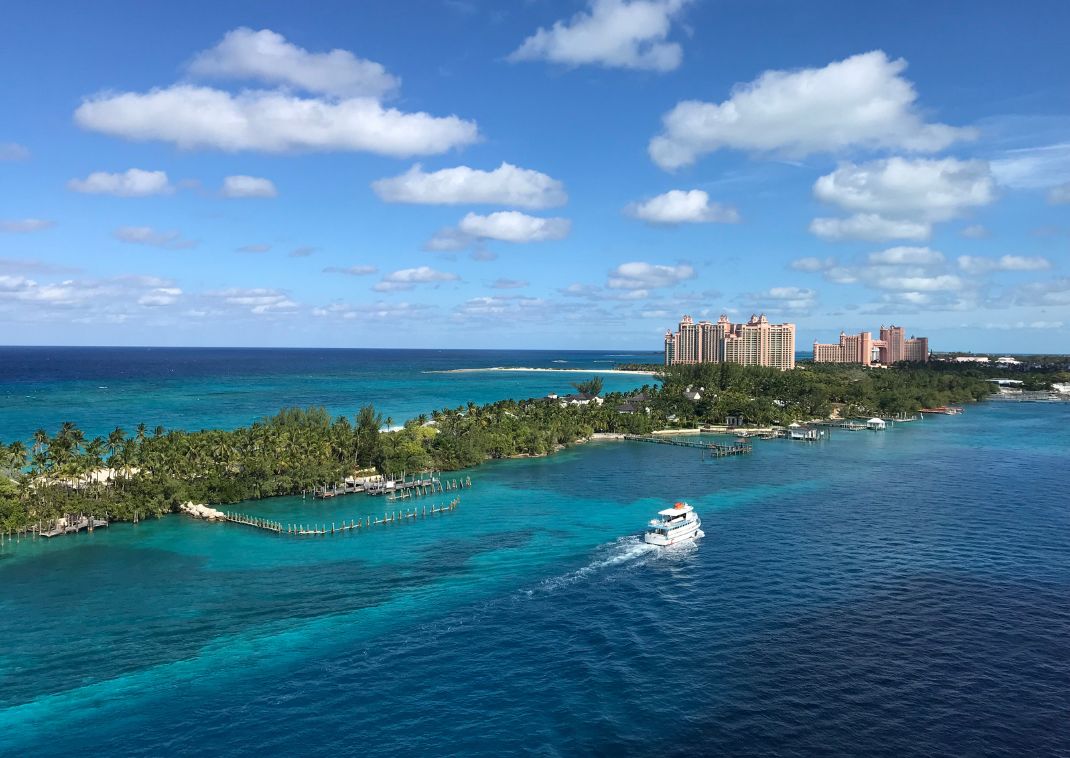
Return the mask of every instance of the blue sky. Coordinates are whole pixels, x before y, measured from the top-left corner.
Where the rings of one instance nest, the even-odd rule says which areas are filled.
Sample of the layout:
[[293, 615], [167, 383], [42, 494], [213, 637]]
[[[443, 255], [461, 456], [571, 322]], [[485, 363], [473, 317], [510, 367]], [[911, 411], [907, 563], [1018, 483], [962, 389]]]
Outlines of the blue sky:
[[585, 0], [368, 2], [350, 3], [237, 2], [203, 5], [124, 3], [9, 3], [0, 60], [0, 203], [0, 343], [33, 344], [284, 345], [398, 347], [524, 347], [660, 349], [661, 334], [682, 316], [745, 318], [755, 311], [798, 324], [799, 346], [892, 322], [930, 338], [934, 349], [1070, 352], [1070, 53], [1064, 39], [1070, 8], [1062, 2], [1032, 2], [1026, 11], [1001, 2], [808, 3], [765, 0]]

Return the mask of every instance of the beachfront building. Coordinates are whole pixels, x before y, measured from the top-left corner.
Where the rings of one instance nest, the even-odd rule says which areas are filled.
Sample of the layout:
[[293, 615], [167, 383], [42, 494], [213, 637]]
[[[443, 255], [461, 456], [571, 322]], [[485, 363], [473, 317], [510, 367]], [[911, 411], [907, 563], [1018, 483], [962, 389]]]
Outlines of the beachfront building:
[[795, 368], [795, 323], [771, 324], [764, 314], [752, 315], [747, 323], [732, 323], [724, 313], [716, 322], [705, 321], [695, 322], [688, 314], [682, 318], [677, 332], [666, 332], [664, 344], [665, 365], [712, 363], [733, 363], [776, 367], [782, 370]]
[[886, 327], [881, 325], [879, 339], [874, 339], [868, 331], [855, 334], [848, 334], [841, 332], [838, 343], [824, 344], [815, 341], [813, 345], [814, 361], [830, 363], [848, 363], [868, 366], [874, 363], [890, 365], [900, 361], [925, 362], [929, 360], [929, 346], [927, 337], [913, 337], [906, 339], [903, 327], [894, 325]]

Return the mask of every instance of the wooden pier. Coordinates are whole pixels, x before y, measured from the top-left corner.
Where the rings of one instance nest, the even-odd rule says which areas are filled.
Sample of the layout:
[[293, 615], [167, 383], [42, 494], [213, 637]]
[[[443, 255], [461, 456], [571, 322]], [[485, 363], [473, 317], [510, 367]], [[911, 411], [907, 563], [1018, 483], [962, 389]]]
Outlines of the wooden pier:
[[729, 444], [706, 442], [691, 440], [682, 440], [669, 437], [650, 435], [637, 435], [625, 434], [624, 439], [634, 441], [701, 449], [706, 453], [716, 457], [748, 454], [752, 452], [752, 447], [749, 443], [739, 442]]
[[225, 513], [225, 521], [266, 531], [276, 534], [299, 537], [350, 534], [378, 526], [412, 522], [441, 514], [455, 511], [460, 503], [460, 498], [456, 497], [446, 505], [418, 508], [384, 513], [382, 518], [367, 516], [329, 524], [284, 524], [280, 522], [247, 516], [243, 514]]
[[376, 496], [387, 495], [392, 500], [445, 492], [471, 486], [471, 479], [445, 480], [438, 474], [432, 472], [415, 475], [411, 479], [403, 474], [399, 479], [381, 478], [358, 481], [349, 481], [315, 488], [311, 493], [313, 499], [331, 499], [338, 496], [354, 494], [366, 494]]

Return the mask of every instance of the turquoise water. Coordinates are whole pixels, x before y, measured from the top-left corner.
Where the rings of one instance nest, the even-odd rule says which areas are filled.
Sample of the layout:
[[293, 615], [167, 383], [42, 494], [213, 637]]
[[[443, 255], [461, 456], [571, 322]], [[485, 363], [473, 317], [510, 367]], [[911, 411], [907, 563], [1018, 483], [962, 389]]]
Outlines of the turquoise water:
[[[55, 755], [93, 750], [96, 755], [289, 755], [536, 754], [1051, 755], [1070, 753], [1070, 508], [1064, 479], [1070, 468], [1070, 407], [1007, 404], [970, 407], [964, 416], [933, 418], [881, 432], [837, 432], [823, 443], [758, 442], [752, 456], [706, 461], [695, 450], [622, 442], [589, 443], [549, 458], [493, 463], [470, 471], [474, 484], [455, 513], [343, 537], [294, 539], [174, 516], [56, 540], [5, 545], [0, 556], [0, 754]], [[352, 495], [324, 503], [288, 498], [243, 504], [244, 511], [277, 520], [328, 523], [384, 511], [384, 500]], [[697, 506], [708, 536], [696, 545], [659, 552], [637, 538], [652, 512], [678, 498]]]
[[[1070, 406], [1008, 404], [969, 407], [964, 415], [903, 424], [882, 433], [836, 431], [826, 442], [758, 441], [751, 456], [704, 461], [699, 451], [633, 442], [591, 442], [548, 458], [504, 461], [477, 468], [456, 512], [350, 535], [298, 539], [175, 516], [42, 542], [25, 541], [0, 547], [0, 755], [504, 755], [1070, 755], [1070, 508]], [[242, 424], [303, 392], [326, 391], [335, 410], [370, 396], [363, 384], [407, 389], [388, 398], [398, 413], [419, 412], [417, 390], [458, 404], [464, 391], [487, 397], [562, 380], [542, 375], [412, 373], [421, 357], [400, 353], [353, 370], [351, 354], [315, 367], [273, 359], [270, 377], [256, 372], [265, 355], [192, 355], [166, 380], [167, 361], [125, 352], [125, 374], [101, 382], [129, 403], [66, 404], [119, 365], [115, 360], [65, 363], [37, 384], [5, 362], [0, 387], [22, 386], [51, 417], [106, 427], [151, 410], [197, 427], [216, 419]], [[362, 495], [323, 502], [289, 498], [243, 503], [240, 510], [277, 521], [323, 524], [383, 513], [392, 504]], [[638, 537], [652, 513], [678, 498], [697, 506], [707, 535], [700, 543], [666, 551], [644, 546]], [[16, 404], [0, 413], [0, 438], [28, 427], [29, 410]], [[231, 398], [219, 406], [196, 394], [208, 382]], [[472, 355], [447, 355], [439, 366], [467, 368]], [[501, 354], [483, 356], [488, 365], [505, 364]]]
[[[89, 436], [105, 435], [119, 425], [130, 431], [137, 424], [187, 429], [239, 427], [287, 406], [325, 405], [333, 414], [355, 415], [362, 404], [372, 403], [396, 424], [439, 408], [572, 392], [571, 384], [598, 374], [604, 377], [606, 391], [626, 391], [654, 381], [650, 376], [603, 373], [620, 363], [651, 363], [660, 360], [659, 354], [580, 351], [370, 350], [187, 348], [66, 348], [0, 347], [0, 440], [29, 439], [39, 427], [53, 433], [64, 421], [75, 421]], [[466, 371], [501, 367], [559, 369], [558, 373], [534, 372]]]

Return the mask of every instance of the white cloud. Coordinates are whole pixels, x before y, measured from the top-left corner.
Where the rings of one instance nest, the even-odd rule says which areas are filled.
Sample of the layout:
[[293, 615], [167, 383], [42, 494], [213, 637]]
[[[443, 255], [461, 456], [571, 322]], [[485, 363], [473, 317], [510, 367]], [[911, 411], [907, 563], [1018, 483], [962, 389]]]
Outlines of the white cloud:
[[667, 287], [672, 286], [695, 276], [695, 271], [691, 266], [684, 264], [674, 266], [654, 264], [643, 262], [629, 262], [618, 266], [610, 272], [607, 287], [614, 289], [643, 290]]
[[136, 141], [161, 140], [185, 149], [211, 148], [229, 151], [252, 150], [271, 152], [308, 151], [363, 151], [399, 157], [441, 153], [479, 140], [477, 124], [454, 116], [436, 117], [426, 113], [407, 113], [384, 107], [372, 98], [341, 99], [304, 98], [277, 91], [244, 91], [237, 95], [207, 87], [179, 84], [146, 92], [103, 93], [87, 98], [75, 111], [75, 121], [84, 128]]
[[527, 243], [561, 239], [567, 236], [571, 228], [571, 223], [568, 219], [535, 217], [516, 211], [502, 211], [484, 215], [469, 212], [462, 218], [457, 227], [441, 230], [427, 243], [426, 248], [432, 250], [453, 250], [462, 249], [476, 241], [489, 239], [514, 243]]
[[253, 244], [248, 244], [237, 248], [237, 252], [250, 253], [264, 253], [271, 250], [271, 245], [263, 243], [255, 243]]
[[189, 65], [189, 72], [197, 76], [256, 80], [271, 84], [290, 85], [311, 92], [344, 97], [367, 97], [380, 98], [396, 89], [400, 82], [380, 64], [358, 58], [348, 51], [337, 48], [326, 53], [312, 53], [289, 42], [282, 35], [267, 29], [257, 30], [241, 27], [228, 32], [217, 46], [198, 54]]
[[741, 220], [738, 212], [733, 207], [727, 207], [711, 201], [707, 192], [698, 189], [686, 191], [682, 190], [672, 190], [639, 203], [628, 206], [625, 210], [629, 215], [652, 224], [709, 223], [737, 223]]
[[576, 13], [568, 22], [558, 20], [550, 29], [540, 28], [509, 56], [510, 62], [543, 60], [572, 66], [590, 64], [611, 68], [625, 68], [664, 72], [676, 69], [682, 61], [682, 48], [678, 43], [666, 41], [674, 18], [686, 4], [688, 0], [591, 0], [589, 11]]
[[831, 241], [848, 240], [880, 241], [901, 239], [906, 240], [925, 240], [931, 235], [931, 224], [927, 222], [920, 222], [903, 219], [890, 219], [877, 214], [868, 213], [864, 214], [859, 213], [846, 218], [831, 218], [825, 217], [813, 219], [809, 227], [810, 232], [823, 239]]
[[937, 275], [889, 276], [882, 276], [873, 280], [872, 285], [880, 289], [912, 291], [960, 291], [964, 286], [963, 280], [958, 276], [946, 274]]
[[221, 192], [223, 196], [230, 198], [267, 198], [276, 197], [278, 193], [275, 186], [271, 180], [265, 178], [242, 175], [233, 175], [224, 178]]
[[260, 288], [245, 289], [241, 288], [230, 288], [224, 290], [205, 293], [207, 297], [217, 299], [226, 304], [246, 309], [254, 315], [264, 315], [276, 313], [283, 313], [295, 310], [299, 306], [287, 295], [278, 289]]
[[[1055, 187], [1062, 184], [1070, 183], [1070, 142], [1057, 143], [1005, 151], [1002, 157], [991, 162], [992, 172], [1001, 185], [1015, 189], [1039, 189]], [[1059, 126], [1065, 135], [1065, 124]]]
[[958, 267], [968, 273], [981, 274], [993, 271], [1035, 271], [1051, 269], [1052, 264], [1048, 259], [1041, 257], [1033, 257], [1010, 255], [1005, 255], [998, 258], [989, 258], [963, 255], [957, 258]]
[[1015, 300], [1017, 304], [1034, 308], [1038, 306], [1070, 306], [1070, 278], [1065, 277], [1039, 282], [1035, 282], [1022, 285], [1015, 293]]
[[813, 289], [789, 286], [785, 287], [773, 287], [762, 292], [748, 293], [743, 300], [752, 307], [762, 309], [768, 309], [780, 312], [804, 313], [809, 311], [817, 304], [817, 292]]
[[454, 308], [454, 315], [459, 318], [493, 318], [499, 325], [507, 323], [514, 319], [523, 318], [544, 318], [550, 305], [545, 299], [517, 295], [515, 296], [484, 296], [472, 298]]
[[850, 211], [929, 221], [943, 221], [956, 217], [968, 209], [987, 205], [995, 200], [995, 184], [987, 163], [983, 161], [961, 161], [953, 158], [937, 159], [907, 159], [895, 157], [863, 164], [846, 163], [816, 181], [812, 190], [818, 199]]
[[537, 209], [559, 206], [567, 203], [567, 195], [562, 182], [538, 171], [523, 168], [504, 162], [492, 172], [460, 166], [428, 173], [418, 164], [402, 175], [373, 182], [372, 188], [380, 198], [388, 202], [423, 204], [495, 204]]
[[136, 197], [165, 194], [169, 194], [174, 191], [164, 171], [148, 171], [132, 168], [122, 173], [94, 172], [84, 179], [70, 179], [66, 185], [73, 191], [90, 194], [106, 194], [124, 197]]
[[0, 220], [0, 231], [12, 233], [29, 233], [49, 229], [55, 226], [55, 221], [32, 218], [26, 218], [24, 219], [18, 219]]
[[340, 303], [336, 303], [323, 307], [312, 309], [312, 316], [326, 318], [341, 318], [347, 320], [365, 319], [370, 320], [395, 320], [420, 315], [430, 309], [428, 305], [400, 302], [394, 303], [382, 301], [373, 303], [356, 305]]
[[289, 254], [289, 257], [299, 258], [312, 256], [316, 252], [317, 248], [309, 245], [304, 245], [293, 249]]
[[362, 276], [374, 274], [378, 272], [378, 267], [367, 265], [354, 265], [348, 267], [328, 266], [323, 269], [323, 273], [331, 273], [342, 274], [352, 276]]
[[648, 145], [651, 158], [664, 169], [671, 170], [694, 163], [700, 156], [726, 147], [761, 153], [779, 153], [799, 157], [818, 152], [833, 152], [854, 147], [896, 149], [923, 152], [939, 151], [958, 139], [973, 138], [974, 131], [924, 121], [914, 102], [918, 98], [912, 83], [900, 76], [907, 65], [903, 59], [891, 60], [880, 50], [833, 62], [823, 68], [788, 71], [767, 71], [755, 80], [735, 87], [730, 98], [719, 104], [699, 101], [682, 101], [663, 117], [664, 130]]
[[943, 254], [927, 247], [909, 247], [902, 246], [890, 248], [882, 251], [870, 253], [867, 258], [870, 264], [898, 266], [906, 265], [923, 266], [929, 266], [941, 264], [945, 261]]
[[439, 271], [427, 266], [418, 267], [398, 270], [387, 275], [372, 288], [376, 291], [384, 292], [413, 289], [416, 284], [438, 283], [456, 281], [460, 278], [454, 273]]
[[182, 293], [182, 289], [175, 287], [164, 287], [160, 288], [156, 288], [142, 295], [137, 301], [139, 305], [147, 307], [159, 307], [173, 304], [178, 301]]
[[20, 144], [12, 142], [0, 143], [0, 161], [20, 161], [29, 159], [30, 155], [29, 149]]
[[115, 230], [113, 234], [120, 241], [132, 244], [138, 244], [175, 250], [182, 249], [188, 249], [196, 246], [197, 242], [183, 238], [180, 232], [174, 230], [160, 231], [148, 226], [124, 226]]
[[1050, 204], [1070, 204], [1070, 182], [1049, 189], [1047, 196], [1047, 202]]

